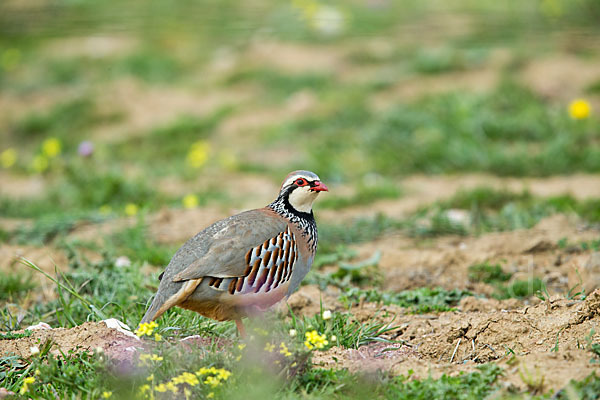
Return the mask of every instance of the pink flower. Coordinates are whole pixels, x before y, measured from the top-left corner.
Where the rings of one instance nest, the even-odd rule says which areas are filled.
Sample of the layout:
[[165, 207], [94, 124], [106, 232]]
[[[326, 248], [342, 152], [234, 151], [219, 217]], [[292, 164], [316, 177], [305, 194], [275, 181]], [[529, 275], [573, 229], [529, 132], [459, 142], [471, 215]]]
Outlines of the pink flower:
[[78, 154], [83, 157], [88, 157], [92, 155], [94, 151], [94, 146], [92, 142], [88, 141], [84, 141], [79, 144], [78, 149]]

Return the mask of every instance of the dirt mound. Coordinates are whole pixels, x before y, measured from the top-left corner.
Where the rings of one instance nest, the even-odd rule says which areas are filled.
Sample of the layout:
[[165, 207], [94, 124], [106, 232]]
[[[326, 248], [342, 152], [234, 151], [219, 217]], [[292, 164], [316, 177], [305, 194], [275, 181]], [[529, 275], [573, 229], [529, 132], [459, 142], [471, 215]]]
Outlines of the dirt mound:
[[[571, 379], [581, 379], [593, 372], [595, 364], [590, 363], [593, 354], [585, 349], [590, 341], [598, 341], [597, 331], [600, 324], [600, 290], [596, 290], [583, 301], [556, 297], [533, 306], [529, 306], [515, 310], [498, 309], [493, 306], [510, 305], [510, 303], [498, 302], [490, 305], [488, 300], [474, 299], [463, 301], [460, 306], [469, 305], [469, 312], [449, 312], [438, 315], [407, 315], [397, 316], [394, 323], [399, 329], [388, 338], [400, 342], [395, 344], [374, 343], [357, 350], [333, 348], [316, 356], [313, 362], [327, 368], [347, 368], [352, 371], [386, 370], [396, 374], [406, 374], [413, 369], [415, 378], [471, 371], [479, 364], [492, 361], [497, 362], [506, 370], [505, 380], [511, 385], [522, 388], [537, 386], [536, 390], [562, 389]], [[483, 307], [474, 306], [478, 302], [484, 302]], [[474, 311], [478, 309], [489, 311]]]
[[[70, 351], [101, 351], [116, 362], [129, 362], [137, 349], [142, 347], [140, 340], [132, 334], [127, 334], [120, 330], [110, 327], [105, 322], [88, 322], [73, 328], [41, 328], [32, 330], [30, 336], [13, 339], [0, 339], [0, 354], [5, 355], [15, 354], [25, 358], [30, 357], [32, 353], [41, 348], [47, 340], [52, 340], [52, 352], [59, 355], [59, 351], [66, 353]], [[25, 331], [17, 331], [12, 334], [25, 334]]]

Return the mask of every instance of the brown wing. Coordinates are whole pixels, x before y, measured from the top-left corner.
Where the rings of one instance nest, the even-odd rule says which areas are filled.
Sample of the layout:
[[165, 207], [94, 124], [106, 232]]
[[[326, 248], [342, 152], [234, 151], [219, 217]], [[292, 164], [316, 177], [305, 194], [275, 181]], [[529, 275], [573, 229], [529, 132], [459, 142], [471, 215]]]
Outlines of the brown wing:
[[224, 278], [217, 278], [211, 277], [208, 285], [215, 289], [223, 291], [227, 291], [231, 294], [244, 293], [266, 293], [278, 287], [289, 280], [291, 276], [293, 266], [298, 257], [296, 242], [294, 235], [288, 228], [283, 232], [248, 251], [244, 257], [246, 267], [243, 275], [238, 277]]
[[280, 217], [261, 210], [253, 210], [219, 221], [206, 229], [184, 244], [174, 256], [166, 270], [164, 279], [175, 282], [197, 279], [206, 277], [225, 278], [239, 277], [245, 274], [247, 267], [245, 260], [245, 256], [249, 250], [264, 243], [265, 239], [272, 239], [288, 229], [287, 222]]

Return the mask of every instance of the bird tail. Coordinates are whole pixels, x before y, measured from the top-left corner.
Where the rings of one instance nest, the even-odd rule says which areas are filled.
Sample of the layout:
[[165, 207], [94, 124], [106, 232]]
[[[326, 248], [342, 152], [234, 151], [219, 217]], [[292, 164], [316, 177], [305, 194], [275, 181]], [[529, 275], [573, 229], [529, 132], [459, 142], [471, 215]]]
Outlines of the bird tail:
[[[147, 323], [155, 320], [161, 316], [166, 311], [174, 306], [178, 305], [190, 296], [198, 286], [202, 282], [203, 278], [199, 278], [197, 279], [189, 280], [184, 283], [176, 293], [168, 297], [159, 290], [145, 314], [140, 322], [140, 323]], [[163, 282], [161, 282], [162, 287]]]

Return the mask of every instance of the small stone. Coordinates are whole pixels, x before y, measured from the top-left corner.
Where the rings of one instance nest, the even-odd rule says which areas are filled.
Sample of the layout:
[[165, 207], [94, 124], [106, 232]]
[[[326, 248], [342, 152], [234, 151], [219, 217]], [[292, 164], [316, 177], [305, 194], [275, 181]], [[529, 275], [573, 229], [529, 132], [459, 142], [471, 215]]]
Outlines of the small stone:
[[43, 322], [39, 322], [38, 324], [27, 327], [26, 330], [33, 330], [48, 329], [52, 329], [52, 327], [48, 324]]

